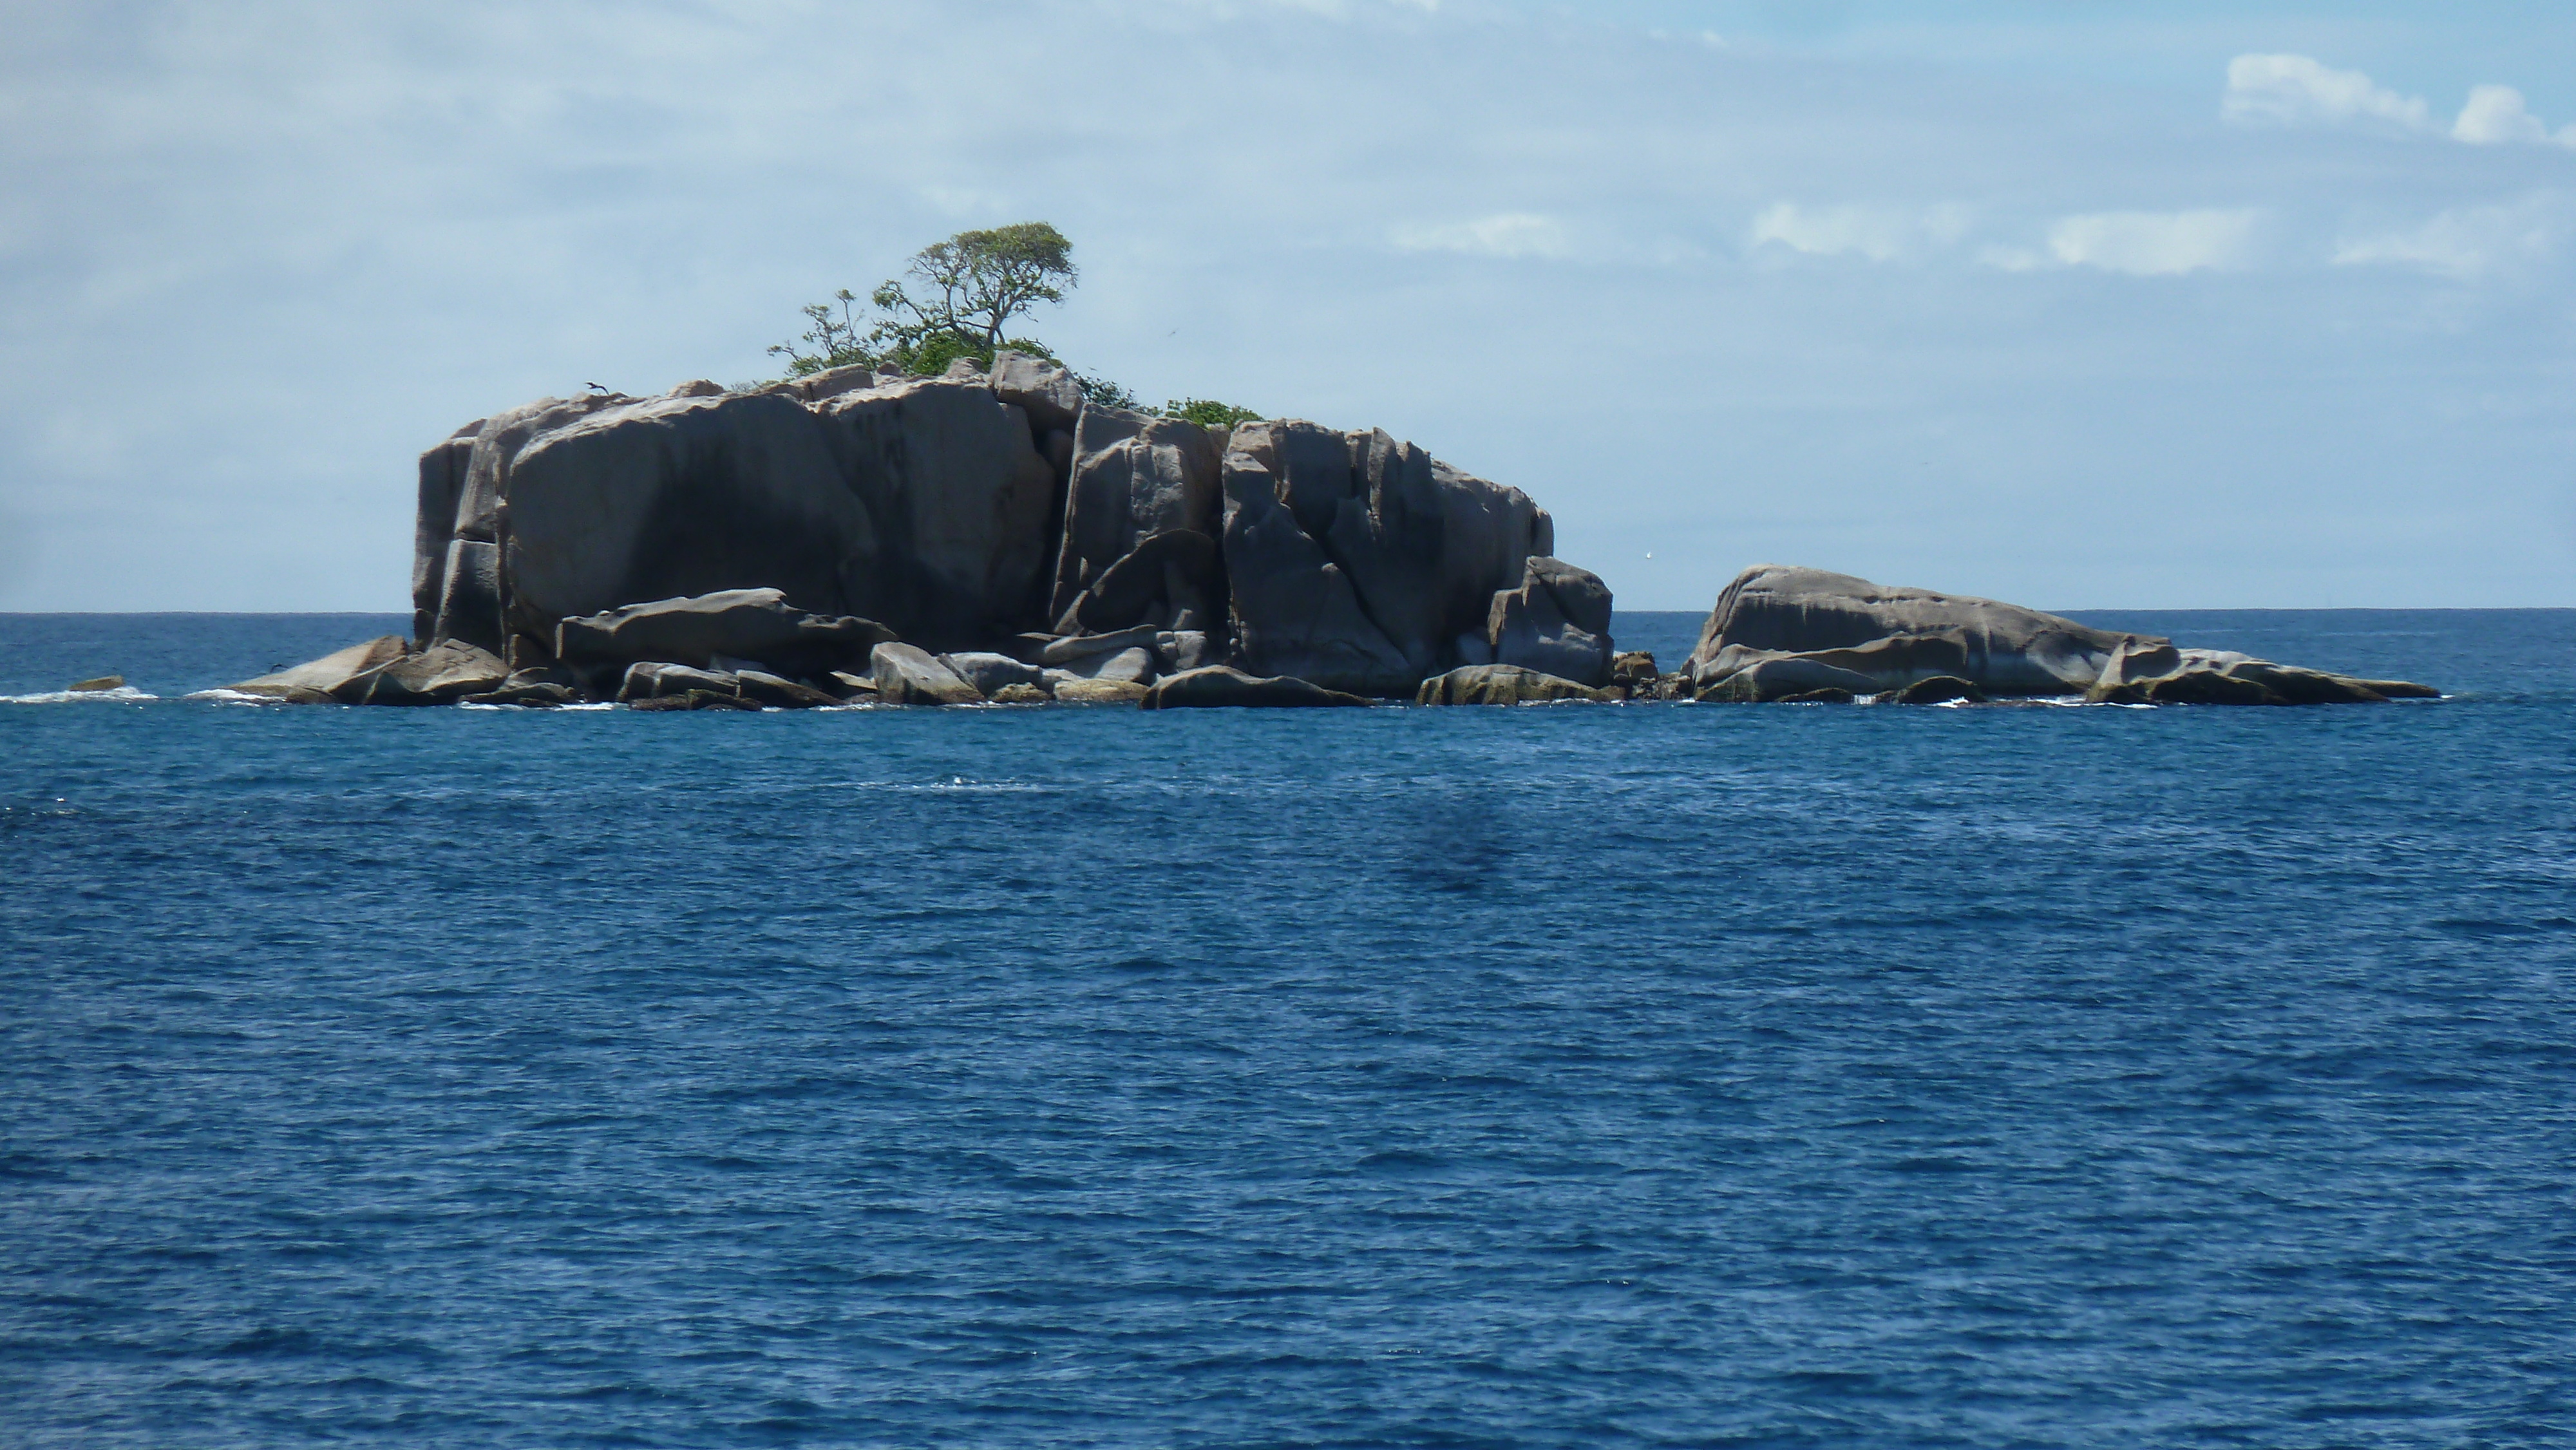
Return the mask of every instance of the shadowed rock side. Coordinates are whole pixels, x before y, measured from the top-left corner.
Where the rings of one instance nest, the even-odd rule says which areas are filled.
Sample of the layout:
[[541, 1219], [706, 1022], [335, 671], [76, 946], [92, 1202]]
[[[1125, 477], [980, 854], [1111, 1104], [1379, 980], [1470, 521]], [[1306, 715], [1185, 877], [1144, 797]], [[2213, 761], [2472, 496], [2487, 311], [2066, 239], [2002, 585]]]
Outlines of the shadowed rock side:
[[1901, 702], [1994, 695], [2085, 695], [2100, 702], [2277, 704], [2367, 702], [2439, 692], [2404, 682], [2362, 681], [2220, 652], [2177, 649], [2166, 639], [2098, 630], [2063, 618], [1991, 600], [1883, 585], [1821, 570], [1763, 565], [1742, 572], [1720, 595], [1685, 670], [1699, 700], [1751, 702], [1814, 700], [1891, 693]]
[[1156, 418], [1120, 408], [1083, 408], [1072, 435], [1067, 499], [1051, 597], [1045, 616], [1059, 634], [1104, 633], [1147, 623], [1163, 628], [1204, 632], [1223, 627], [1226, 595], [1215, 535], [1220, 526], [1222, 437], [1185, 420]]
[[[607, 397], [544, 401], [473, 424], [422, 457], [414, 607], [420, 640], [461, 639], [498, 653], [550, 651], [557, 621], [653, 600], [767, 586], [800, 610], [882, 620], [905, 637], [956, 645], [1026, 626], [1042, 606], [1060, 483], [1040, 449], [1047, 433], [984, 379], [897, 379], [846, 369], [751, 392], [730, 393], [710, 383], [690, 383], [658, 399]], [[1043, 401], [1044, 387], [1020, 387], [1017, 394]]]
[[1553, 551], [1553, 521], [1523, 493], [1452, 469], [1381, 431], [1342, 433], [1297, 420], [1245, 424], [1233, 430], [1224, 462], [1223, 561], [1232, 593], [1236, 652], [1249, 672], [1300, 677], [1330, 688], [1365, 694], [1410, 695], [1421, 679], [1459, 663], [1459, 638], [1485, 633], [1497, 593], [1520, 585], [1528, 557]]

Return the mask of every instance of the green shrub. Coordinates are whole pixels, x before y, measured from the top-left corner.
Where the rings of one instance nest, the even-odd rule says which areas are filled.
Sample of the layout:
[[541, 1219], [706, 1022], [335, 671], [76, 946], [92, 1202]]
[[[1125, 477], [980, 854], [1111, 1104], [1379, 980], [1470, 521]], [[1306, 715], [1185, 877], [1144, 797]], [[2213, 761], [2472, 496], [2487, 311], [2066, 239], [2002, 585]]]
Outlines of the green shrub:
[[1239, 424], [1263, 420], [1264, 415], [1253, 409], [1211, 400], [1192, 398], [1171, 401], [1161, 410], [1162, 416], [1188, 421], [1213, 430], [1230, 429]]

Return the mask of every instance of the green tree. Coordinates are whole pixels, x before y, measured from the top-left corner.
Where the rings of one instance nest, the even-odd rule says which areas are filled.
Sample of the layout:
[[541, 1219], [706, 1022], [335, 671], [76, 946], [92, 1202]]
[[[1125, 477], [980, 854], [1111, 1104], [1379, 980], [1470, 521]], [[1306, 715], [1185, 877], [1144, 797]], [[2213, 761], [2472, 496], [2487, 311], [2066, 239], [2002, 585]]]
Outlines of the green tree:
[[1051, 351], [1029, 339], [1005, 337], [1008, 326], [1042, 302], [1059, 302], [1080, 276], [1071, 259], [1071, 243], [1049, 223], [1027, 222], [999, 228], [961, 232], [914, 255], [903, 276], [883, 282], [870, 296], [873, 318], [855, 313], [856, 295], [844, 288], [830, 301], [801, 309], [811, 325], [799, 339], [768, 348], [770, 355], [788, 358], [789, 376], [805, 376], [831, 368], [862, 364], [933, 376], [962, 356], [989, 365], [997, 349], [1008, 348], [1052, 359]]
[[890, 279], [875, 290], [870, 300], [885, 316], [871, 337], [891, 344], [916, 346], [942, 335], [975, 340], [986, 358], [1003, 345], [1008, 323], [1040, 302], [1062, 302], [1065, 290], [1079, 283], [1069, 241], [1049, 223], [1029, 222], [993, 229], [963, 232], [922, 250], [912, 259], [903, 278]]

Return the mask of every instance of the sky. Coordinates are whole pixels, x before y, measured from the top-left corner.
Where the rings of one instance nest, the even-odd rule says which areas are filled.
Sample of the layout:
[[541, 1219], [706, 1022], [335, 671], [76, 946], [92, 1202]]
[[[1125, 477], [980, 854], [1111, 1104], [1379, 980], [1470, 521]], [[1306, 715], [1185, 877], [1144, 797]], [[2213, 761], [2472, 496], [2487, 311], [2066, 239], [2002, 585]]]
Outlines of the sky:
[[804, 304], [895, 275], [913, 250], [960, 229], [1043, 218], [1074, 239], [1081, 286], [1025, 330], [1151, 400], [1201, 396], [1412, 440], [1453, 465], [1525, 489], [1555, 514], [1559, 554], [1602, 575], [1623, 608], [1701, 610], [1748, 564], [1796, 563], [2052, 608], [2576, 606], [2576, 8], [2563, 4], [1965, 3], [1415, 0], [624, 0], [261, 0], [0, 5], [0, 610], [405, 610], [417, 454], [471, 419], [544, 395], [772, 377]]

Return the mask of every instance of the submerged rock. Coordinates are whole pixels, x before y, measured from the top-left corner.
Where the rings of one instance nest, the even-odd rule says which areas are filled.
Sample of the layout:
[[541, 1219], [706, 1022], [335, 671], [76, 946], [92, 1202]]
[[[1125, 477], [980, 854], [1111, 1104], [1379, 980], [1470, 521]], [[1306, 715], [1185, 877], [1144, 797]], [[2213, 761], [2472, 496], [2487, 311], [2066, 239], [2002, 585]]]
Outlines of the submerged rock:
[[836, 696], [802, 683], [764, 672], [746, 669], [735, 672], [735, 692], [739, 698], [765, 708], [788, 709], [817, 708], [841, 703]]
[[1972, 682], [1958, 677], [1944, 675], [1918, 680], [1900, 689], [1880, 695], [1876, 704], [1925, 705], [1963, 701], [1982, 704], [1989, 697]]
[[757, 711], [760, 706], [733, 693], [706, 689], [690, 689], [641, 698], [629, 702], [629, 709], [646, 712], [711, 710], [736, 710]]
[[1362, 696], [1329, 689], [1295, 677], [1256, 677], [1226, 666], [1208, 666], [1166, 677], [1142, 697], [1143, 709], [1248, 707], [1262, 708], [1367, 706], [1370, 702]]
[[461, 697], [459, 704], [515, 706], [525, 708], [554, 708], [573, 703], [578, 697], [572, 689], [557, 683], [539, 681], [526, 683], [506, 682], [499, 690]]

